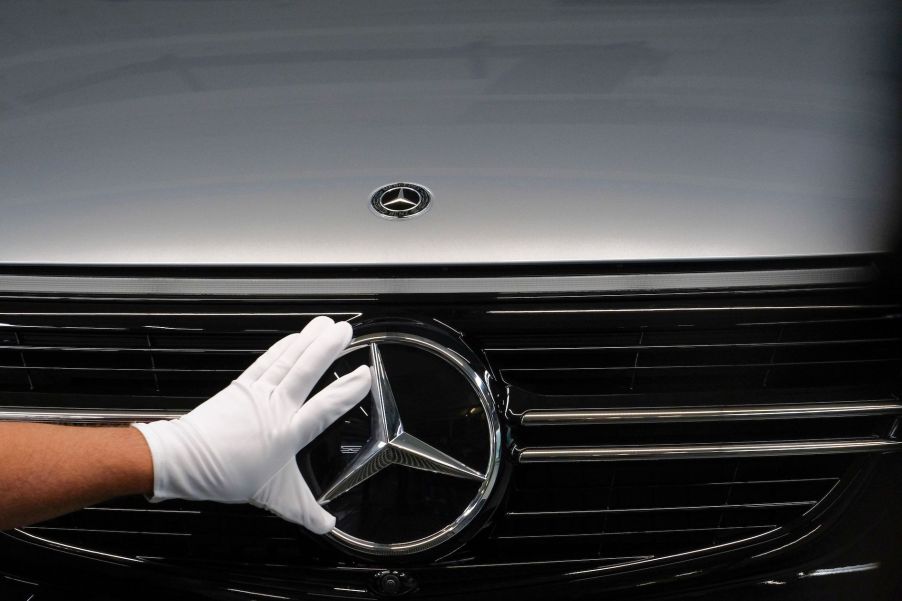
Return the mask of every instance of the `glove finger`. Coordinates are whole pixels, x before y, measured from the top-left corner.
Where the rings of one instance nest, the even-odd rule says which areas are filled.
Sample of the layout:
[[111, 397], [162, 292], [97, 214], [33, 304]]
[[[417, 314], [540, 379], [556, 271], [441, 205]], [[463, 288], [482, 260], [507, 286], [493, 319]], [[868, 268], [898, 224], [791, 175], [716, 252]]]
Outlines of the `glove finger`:
[[295, 452], [306, 446], [339, 418], [363, 400], [370, 391], [372, 378], [370, 367], [363, 365], [332, 383], [314, 396], [300, 407], [292, 418], [291, 427], [292, 439], [296, 446]]
[[253, 362], [236, 380], [249, 384], [256, 381], [266, 370], [272, 363], [274, 363], [291, 342], [295, 340], [299, 334], [293, 333], [278, 340]]
[[292, 366], [282, 381], [280, 387], [280, 393], [293, 400], [299, 405], [304, 402], [313, 387], [327, 369], [350, 342], [352, 335], [352, 327], [346, 322], [340, 322], [335, 324], [312, 343], [308, 347]]
[[317, 534], [324, 534], [330, 531], [335, 525], [335, 517], [319, 505], [306, 482], [301, 475], [293, 457], [290, 462], [277, 473], [261, 492], [256, 500], [266, 509], [274, 513], [283, 519], [300, 525]]
[[266, 368], [259, 376], [258, 381], [268, 384], [274, 387], [278, 386], [290, 369], [307, 348], [321, 336], [332, 328], [334, 323], [331, 318], [324, 316], [318, 316], [309, 322], [302, 331], [298, 334]]

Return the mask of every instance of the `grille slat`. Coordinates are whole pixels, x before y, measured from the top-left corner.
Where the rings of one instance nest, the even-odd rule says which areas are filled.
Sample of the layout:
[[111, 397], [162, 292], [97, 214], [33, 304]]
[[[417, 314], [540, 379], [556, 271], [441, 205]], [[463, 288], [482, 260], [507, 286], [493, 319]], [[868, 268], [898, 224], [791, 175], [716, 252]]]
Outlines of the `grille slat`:
[[687, 422], [816, 419], [862, 415], [902, 414], [902, 404], [893, 400], [869, 401], [863, 400], [851, 403], [840, 403], [826, 402], [807, 404], [790, 403], [773, 405], [700, 406], [640, 408], [622, 407], [574, 411], [558, 410], [530, 410], [525, 412], [519, 422], [524, 425], [580, 425]]
[[570, 447], [528, 448], [520, 451], [517, 458], [520, 463], [551, 462], [610, 461], [632, 460], [645, 461], [684, 458], [695, 458], [761, 456], [767, 457], [805, 455], [863, 453], [894, 451], [902, 447], [902, 442], [879, 439], [830, 439], [815, 441], [788, 441], [777, 443], [754, 442], [728, 445], [690, 444], [664, 446], [640, 445], [617, 447]]
[[595, 514], [599, 515], [650, 512], [681, 511], [696, 511], [748, 509], [766, 509], [790, 507], [809, 507], [817, 504], [816, 500], [797, 501], [724, 505], [690, 506], [662, 507], [628, 508], [604, 509], [577, 510], [539, 511], [530, 512], [526, 511], [509, 511], [505, 514], [510, 517], [532, 517], [547, 516]]
[[148, 347], [146, 341], [142, 347], [92, 347], [88, 346], [82, 347], [60, 346], [18, 345], [0, 345], [0, 351], [6, 350], [23, 351], [55, 351], [97, 353], [112, 353], [123, 352], [144, 354], [155, 353], [198, 354], [258, 354], [264, 352], [267, 347], [255, 348], [169, 348], [154, 346]]
[[712, 534], [731, 533], [739, 531], [756, 531], [761, 532], [777, 528], [775, 524], [761, 525], [726, 527], [696, 528], [655, 529], [615, 532], [584, 532], [556, 534], [501, 535], [497, 538], [504, 540], [510, 540], [562, 538], [578, 537], [583, 538], [594, 538], [628, 536], [651, 536], [665, 534], [681, 534], [685, 533], [702, 534]]
[[757, 368], [767, 368], [790, 367], [855, 365], [873, 363], [898, 363], [902, 358], [896, 356], [868, 359], [856, 359], [782, 362], [708, 363], [659, 365], [605, 366], [595, 366], [531, 368], [510, 368], [501, 370], [502, 375], [509, 374], [518, 374], [524, 372], [557, 372], [559, 378], [574, 372], [595, 372], [630, 371], [635, 372], [646, 371], [650, 372], [668, 370], [710, 370], [738, 368], [752, 369]]

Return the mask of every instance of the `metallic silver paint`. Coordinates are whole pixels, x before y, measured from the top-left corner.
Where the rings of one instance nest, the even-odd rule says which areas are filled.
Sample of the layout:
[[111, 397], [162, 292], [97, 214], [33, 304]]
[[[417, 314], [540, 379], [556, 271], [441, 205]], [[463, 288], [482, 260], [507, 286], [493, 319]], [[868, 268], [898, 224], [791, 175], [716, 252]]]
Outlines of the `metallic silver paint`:
[[[575, 262], [853, 254], [887, 250], [895, 214], [889, 184], [897, 169], [894, 147], [897, 99], [890, 76], [896, 32], [893, 3], [888, 1], [555, 3], [551, 2], [370, 3], [357, 1], [330, 4], [233, 2], [225, 12], [215, 3], [154, 3], [104, 7], [90, 16], [67, 1], [4, 5], [0, 37], [0, 263], [324, 265]], [[444, 200], [420, 218], [402, 223], [374, 218], [364, 205], [367, 193], [385, 181], [426, 181]]]

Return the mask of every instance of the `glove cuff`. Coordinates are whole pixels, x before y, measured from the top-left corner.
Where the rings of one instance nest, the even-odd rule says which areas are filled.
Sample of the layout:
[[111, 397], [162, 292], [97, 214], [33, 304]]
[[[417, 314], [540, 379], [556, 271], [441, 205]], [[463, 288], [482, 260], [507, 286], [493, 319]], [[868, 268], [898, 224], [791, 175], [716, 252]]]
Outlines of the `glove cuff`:
[[176, 420], [162, 420], [149, 423], [134, 423], [130, 425], [140, 431], [144, 437], [151, 452], [153, 467], [153, 495], [146, 498], [154, 503], [170, 499], [180, 498], [187, 499], [191, 498], [190, 491], [186, 489], [185, 474], [180, 474], [178, 466], [182, 464], [177, 456], [179, 448], [184, 448], [184, 435], [181, 431], [181, 424]]

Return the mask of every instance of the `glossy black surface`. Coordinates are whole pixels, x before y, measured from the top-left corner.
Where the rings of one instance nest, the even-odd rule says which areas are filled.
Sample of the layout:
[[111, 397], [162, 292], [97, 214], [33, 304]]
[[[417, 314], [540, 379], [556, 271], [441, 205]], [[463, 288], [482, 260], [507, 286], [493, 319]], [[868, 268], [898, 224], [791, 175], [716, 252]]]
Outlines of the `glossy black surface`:
[[[544, 576], [532, 566], [521, 566], [510, 570], [445, 567], [411, 571], [424, 591], [433, 591], [429, 598], [453, 598], [465, 581], [482, 583], [484, 587], [506, 587], [506, 593], [526, 599], [579, 596], [634, 598], [770, 599], [782, 601], [797, 599], [897, 599], [900, 592], [899, 571], [902, 566], [899, 545], [902, 528], [896, 509], [902, 501], [899, 480], [902, 476], [897, 460], [885, 457], [874, 468], [853, 505], [845, 508], [840, 519], [829, 521], [829, 528], [811, 529], [779, 538], [782, 548], [751, 546], [736, 554], [725, 550], [699, 561], [689, 556], [667, 565], [643, 565], [622, 573], [570, 574], [564, 587], [559, 577]], [[177, 570], [165, 566], [92, 560], [72, 555], [63, 555], [39, 546], [16, 543], [11, 551], [9, 543], [2, 547], [3, 572], [18, 580], [4, 580], [1, 589], [10, 599], [61, 600], [81, 597], [112, 601], [127, 595], [129, 599], [255, 599], [245, 590], [295, 599], [299, 589], [338, 598], [357, 599], [370, 597], [368, 593], [347, 591], [350, 587], [365, 591], [377, 570], [290, 568], [271, 568], [269, 578], [251, 578], [239, 571], [224, 573]], [[498, 599], [499, 591], [466, 593], [468, 598]], [[769, 555], [750, 560], [752, 555], [769, 551]]]
[[[505, 464], [509, 471], [485, 521], [439, 557], [402, 566], [424, 597], [496, 598], [502, 592], [530, 599], [594, 593], [632, 597], [720, 594], [739, 585], [749, 598], [793, 598], [822, 591], [826, 580], [839, 592], [848, 580], [875, 599], [894, 599], [900, 536], [900, 455], [871, 455], [516, 465], [516, 450], [537, 446], [851, 438], [895, 439], [893, 415], [757, 422], [596, 426], [524, 426], [520, 421], [524, 410], [565, 408], [850, 402], [899, 398], [900, 305], [894, 279], [886, 278], [871, 286], [830, 286], [802, 290], [782, 287], [734, 292], [523, 297], [385, 297], [369, 299], [178, 299], [6, 298], [0, 302], [4, 352], [2, 392], [5, 405], [90, 407], [189, 408], [234, 376], [254, 354], [325, 306], [356, 323], [405, 316], [462, 332], [462, 340], [479, 351], [500, 386], [497, 403], [505, 422]], [[174, 502], [150, 507], [140, 499], [124, 499], [101, 508], [82, 511], [1, 539], [0, 572], [42, 584], [35, 599], [50, 598], [54, 585], [70, 595], [72, 582], [88, 582], [115, 597], [138, 581], [147, 584], [132, 597], [213, 598], [253, 598], [246, 590], [292, 598], [308, 594], [367, 599], [372, 576], [392, 562], [359, 560], [253, 508]], [[530, 369], [549, 372], [540, 379]]]

